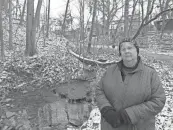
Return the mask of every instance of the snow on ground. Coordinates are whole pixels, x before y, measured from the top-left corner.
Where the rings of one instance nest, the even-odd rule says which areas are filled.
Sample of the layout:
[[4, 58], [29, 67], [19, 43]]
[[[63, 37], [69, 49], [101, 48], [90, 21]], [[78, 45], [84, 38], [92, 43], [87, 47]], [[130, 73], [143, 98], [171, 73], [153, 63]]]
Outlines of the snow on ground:
[[87, 121], [83, 123], [83, 124], [79, 129], [71, 128], [67, 128], [67, 130], [100, 130], [101, 128], [100, 122], [101, 118], [101, 115], [99, 109], [96, 107], [91, 111], [90, 116]]

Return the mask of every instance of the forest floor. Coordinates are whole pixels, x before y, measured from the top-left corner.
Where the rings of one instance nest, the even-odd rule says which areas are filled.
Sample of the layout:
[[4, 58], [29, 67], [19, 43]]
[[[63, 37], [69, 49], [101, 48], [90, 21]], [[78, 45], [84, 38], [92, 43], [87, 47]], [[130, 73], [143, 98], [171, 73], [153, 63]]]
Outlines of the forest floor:
[[163, 53], [165, 54], [161, 53], [163, 54], [159, 53], [152, 52], [145, 50], [141, 50], [141, 52], [140, 50], [141, 54], [146, 55], [149, 57], [151, 57], [157, 60], [165, 61], [166, 62], [170, 63], [170, 65], [173, 65], [173, 57], [172, 52], [170, 56], [169, 53]]

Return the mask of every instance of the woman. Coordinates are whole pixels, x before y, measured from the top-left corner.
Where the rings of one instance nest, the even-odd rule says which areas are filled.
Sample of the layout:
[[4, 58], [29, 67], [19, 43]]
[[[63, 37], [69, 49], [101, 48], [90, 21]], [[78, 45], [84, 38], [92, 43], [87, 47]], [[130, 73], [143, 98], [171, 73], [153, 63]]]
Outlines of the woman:
[[101, 119], [101, 130], [155, 130], [155, 117], [163, 108], [166, 100], [165, 93], [157, 73], [153, 68], [148, 66], [143, 63], [139, 55], [139, 49], [136, 42], [129, 39], [124, 39], [119, 45], [119, 54], [122, 60], [116, 64], [109, 67], [100, 81], [98, 86], [96, 88], [96, 100], [102, 116]]

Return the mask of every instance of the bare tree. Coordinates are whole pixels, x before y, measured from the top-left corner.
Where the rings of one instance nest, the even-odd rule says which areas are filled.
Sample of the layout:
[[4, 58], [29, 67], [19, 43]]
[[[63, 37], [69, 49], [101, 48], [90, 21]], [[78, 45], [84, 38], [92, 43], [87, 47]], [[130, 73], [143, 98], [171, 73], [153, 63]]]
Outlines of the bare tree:
[[65, 26], [66, 18], [68, 10], [68, 5], [69, 7], [70, 0], [67, 0], [66, 8], [63, 22], [62, 27], [62, 32], [63, 36], [65, 32]]
[[97, 0], [94, 1], [94, 6], [92, 19], [92, 23], [90, 31], [88, 44], [87, 51], [89, 54], [91, 49], [91, 44], [93, 32], [94, 25], [96, 13], [97, 4]]
[[165, 0], [159, 0], [159, 5], [160, 3], [159, 8], [160, 6], [160, 11], [161, 13], [164, 9], [164, 6]]
[[111, 15], [110, 10], [111, 6], [110, 8], [111, 3], [110, 0], [108, 0], [107, 3], [107, 8], [108, 12], [107, 15], [106, 27], [108, 34], [109, 32], [109, 24], [110, 26], [109, 20], [111, 16], [109, 15]]
[[99, 12], [101, 12], [103, 16], [102, 21], [103, 19], [103, 27], [106, 31], [107, 30], [108, 33], [109, 29], [109, 28], [112, 22], [117, 14], [117, 12], [125, 5], [122, 5], [120, 4], [121, 0], [105, 0], [107, 1], [103, 0], [99, 0], [97, 8]]
[[80, 5], [80, 40], [84, 40], [84, 0], [78, 0]]
[[34, 34], [33, 35], [33, 36], [35, 40], [36, 32], [36, 28], [38, 27], [38, 23], [41, 21], [39, 21], [40, 17], [40, 13], [41, 7], [43, 0], [38, 0], [38, 2], [37, 6], [34, 20], [33, 25]]
[[118, 23], [113, 33], [113, 37], [112, 44], [114, 47], [116, 39], [119, 37], [118, 30], [120, 26], [120, 24], [122, 20], [123, 16], [121, 16], [121, 17], [118, 21]]
[[33, 44], [32, 41], [32, 31], [33, 19], [34, 15], [33, 17], [34, 13], [34, 1], [27, 0], [27, 21], [26, 36], [26, 46], [25, 55], [27, 56], [31, 56], [35, 54], [36, 53], [36, 49], [35, 48], [32, 44]]
[[[151, 7], [152, 5], [152, 1], [150, 0], [148, 0], [147, 11], [147, 15], [149, 13], [151, 8], [153, 7]], [[146, 23], [149, 19], [149, 16], [146, 17]], [[153, 6], [154, 6], [154, 5], [153, 4]]]
[[36, 26], [38, 22], [38, 17], [41, 9], [42, 1], [43, 0], [39, 0], [37, 6], [35, 17], [34, 16], [34, 1], [28, 0], [27, 1], [27, 22], [26, 37], [26, 46], [25, 55], [28, 56], [32, 56], [36, 54], [37, 53], [36, 49], [36, 45], [35, 41], [36, 37]]
[[4, 60], [4, 55], [5, 57], [4, 52], [4, 47], [3, 34], [2, 20], [2, 14], [3, 2], [5, 1], [1, 0], [0, 1], [0, 35], [1, 49], [1, 60]]
[[129, 0], [125, 0], [125, 4], [124, 15], [124, 33], [125, 37], [129, 37], [128, 31], [129, 23]]
[[[139, 28], [136, 33], [133, 37], [133, 39], [137, 39], [136, 38], [140, 33], [140, 32], [144, 26], [145, 27], [147, 25], [161, 16], [165, 13], [168, 12], [173, 11], [173, 8], [169, 8], [171, 9], [164, 10], [161, 12], [157, 14], [152, 18], [150, 19], [146, 22], [146, 17], [144, 17], [144, 20], [143, 18]], [[152, 7], [147, 15], [150, 15], [152, 13], [153, 9], [153, 5], [155, 1], [153, 1], [152, 4], [151, 8]]]
[[18, 12], [19, 0], [16, 0], [16, 20], [18, 16]]
[[19, 23], [21, 26], [24, 20], [24, 17], [26, 5], [26, 1], [28, 0], [25, 0], [23, 6], [22, 13], [20, 19], [20, 23]]
[[[130, 32], [132, 28], [132, 26], [133, 20], [136, 9], [137, 4], [139, 0], [133, 0], [133, 6], [132, 15], [130, 21], [130, 23], [128, 31], [128, 36]], [[139, 17], [140, 17], [140, 16], [139, 15]]]
[[50, 0], [48, 0], [48, 6], [47, 19], [47, 24], [46, 28], [47, 26], [46, 33], [46, 34], [47, 39], [49, 35], [49, 28], [50, 24], [49, 26], [50, 16]]
[[[66, 20], [65, 21], [64, 27], [63, 27], [65, 31], [65, 30], [70, 28], [70, 25], [72, 25], [73, 24], [73, 17], [72, 18], [71, 11], [70, 10], [67, 12], [67, 14], [66, 14]], [[59, 17], [57, 18], [57, 25], [62, 28], [61, 29], [62, 29], [63, 23], [64, 22], [64, 17], [65, 17], [64, 14], [60, 14]], [[61, 31], [62, 31], [62, 30]]]
[[[153, 5], [151, 0], [146, 0], [148, 1], [140, 1], [139, 3], [142, 11], [141, 12], [142, 16], [141, 19], [143, 20], [145, 16], [145, 23], [146, 22], [147, 22], [151, 16], [152, 15], [148, 13], [150, 13], [150, 9], [153, 8], [154, 4]], [[149, 26], [146, 26], [141, 29], [142, 33], [142, 35], [143, 37], [145, 33], [149, 31], [148, 30]], [[148, 8], [144, 7], [146, 5], [145, 2], [149, 3], [147, 5], [147, 7]], [[146, 11], [146, 15], [145, 15], [145, 11], [143, 10], [148, 9]]]
[[12, 31], [13, 31], [12, 24], [12, 0], [9, 0], [9, 48], [11, 51], [13, 47], [12, 44], [12, 34], [13, 36]]
[[[148, 22], [149, 20], [148, 19], [152, 12], [153, 12], [154, 4], [156, 0], [153, 0], [151, 4], [151, 7], [149, 11], [148, 10], [145, 16], [144, 15], [144, 5], [143, 1], [141, 1], [140, 5], [141, 3], [142, 13], [142, 21], [137, 31], [133, 37], [133, 39], [137, 39], [136, 38], [140, 33], [143, 28], [147, 25], [150, 24]], [[147, 22], [148, 24], [146, 24]], [[144, 27], [144, 25], [145, 25], [145, 26]]]
[[103, 7], [102, 5], [103, 9], [102, 13], [103, 15], [103, 35], [105, 32], [104, 33], [105, 27], [105, 1], [103, 0], [102, 1]]
[[[162, 18], [162, 24], [161, 30], [162, 32], [161, 37], [162, 39], [164, 29], [166, 24], [166, 18], [167, 14], [165, 13], [163, 13]], [[169, 6], [168, 6], [171, 0], [167, 0], [165, 3], [164, 8], [164, 10], [168, 9]]]

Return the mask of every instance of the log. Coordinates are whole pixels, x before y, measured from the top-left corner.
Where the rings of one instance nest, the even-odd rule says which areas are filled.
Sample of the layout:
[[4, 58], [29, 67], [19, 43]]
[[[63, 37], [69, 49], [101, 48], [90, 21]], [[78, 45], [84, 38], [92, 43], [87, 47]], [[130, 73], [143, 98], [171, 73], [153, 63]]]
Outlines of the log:
[[104, 68], [108, 66], [116, 63], [116, 61], [107, 62], [103, 62], [96, 60], [89, 59], [84, 57], [77, 54], [71, 50], [70, 49], [68, 50], [70, 54], [71, 54], [81, 62], [87, 65], [96, 66], [98, 66]]

